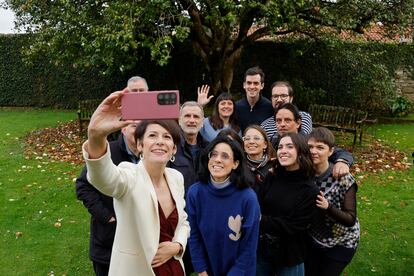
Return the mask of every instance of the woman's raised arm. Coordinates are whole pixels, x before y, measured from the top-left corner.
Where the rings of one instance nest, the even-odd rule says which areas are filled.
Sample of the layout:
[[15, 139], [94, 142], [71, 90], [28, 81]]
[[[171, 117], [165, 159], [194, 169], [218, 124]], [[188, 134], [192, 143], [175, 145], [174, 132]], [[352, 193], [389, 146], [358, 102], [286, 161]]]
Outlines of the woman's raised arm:
[[94, 112], [91, 118], [88, 128], [88, 141], [86, 149], [91, 159], [96, 159], [102, 156], [106, 151], [106, 138], [109, 134], [114, 132], [126, 126], [135, 121], [121, 121], [121, 99], [123, 94], [127, 93], [125, 89], [123, 91], [119, 91], [111, 93], [108, 97], [104, 99]]

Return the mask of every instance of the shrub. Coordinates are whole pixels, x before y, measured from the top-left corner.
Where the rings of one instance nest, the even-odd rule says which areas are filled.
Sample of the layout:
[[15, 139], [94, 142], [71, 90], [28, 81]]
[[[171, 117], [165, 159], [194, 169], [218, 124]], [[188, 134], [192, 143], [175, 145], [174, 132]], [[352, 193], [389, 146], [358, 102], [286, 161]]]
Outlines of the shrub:
[[391, 100], [389, 104], [389, 109], [391, 116], [396, 117], [400, 117], [407, 116], [411, 110], [414, 104], [404, 97], [400, 96], [397, 96], [397, 97]]

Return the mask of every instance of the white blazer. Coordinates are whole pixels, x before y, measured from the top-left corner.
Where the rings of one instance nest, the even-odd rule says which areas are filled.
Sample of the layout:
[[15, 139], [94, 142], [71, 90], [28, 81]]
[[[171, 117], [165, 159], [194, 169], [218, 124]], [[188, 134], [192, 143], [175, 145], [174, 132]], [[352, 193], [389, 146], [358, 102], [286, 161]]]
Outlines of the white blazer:
[[[114, 198], [114, 207], [117, 219], [117, 224], [110, 264], [109, 275], [115, 276], [132, 275], [154, 276], [151, 263], [158, 249], [160, 232], [160, 222], [158, 210], [158, 200], [151, 180], [142, 162], [135, 164], [127, 162], [123, 162], [116, 166], [111, 161], [109, 146], [107, 146], [107, 152], [100, 159], [90, 159], [85, 148], [86, 141], [82, 148], [88, 171], [87, 176], [88, 181], [103, 193]], [[164, 173], [178, 212], [179, 219], [172, 241], [179, 242], [185, 250], [190, 231], [187, 215], [184, 211], [185, 204], [183, 175], [175, 169], [166, 168]], [[181, 264], [184, 272], [184, 266], [182, 260], [183, 252], [178, 256], [174, 256]]]

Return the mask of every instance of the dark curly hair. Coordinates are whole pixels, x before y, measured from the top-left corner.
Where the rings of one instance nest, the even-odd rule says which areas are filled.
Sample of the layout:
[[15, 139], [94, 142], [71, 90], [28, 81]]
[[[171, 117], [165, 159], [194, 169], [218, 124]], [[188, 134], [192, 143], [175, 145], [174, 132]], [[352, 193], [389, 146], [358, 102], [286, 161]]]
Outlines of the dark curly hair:
[[238, 189], [242, 189], [253, 186], [253, 180], [249, 173], [248, 175], [248, 170], [244, 153], [239, 144], [235, 141], [226, 136], [218, 136], [210, 142], [207, 148], [205, 148], [200, 157], [200, 165], [198, 174], [200, 182], [207, 183], [210, 181], [210, 173], [208, 168], [208, 164], [209, 160], [208, 155], [211, 151], [213, 151], [217, 144], [224, 143], [230, 146], [231, 150], [232, 149], [234, 161], [238, 161], [239, 163], [238, 167], [231, 172], [230, 177], [230, 181], [235, 184]]

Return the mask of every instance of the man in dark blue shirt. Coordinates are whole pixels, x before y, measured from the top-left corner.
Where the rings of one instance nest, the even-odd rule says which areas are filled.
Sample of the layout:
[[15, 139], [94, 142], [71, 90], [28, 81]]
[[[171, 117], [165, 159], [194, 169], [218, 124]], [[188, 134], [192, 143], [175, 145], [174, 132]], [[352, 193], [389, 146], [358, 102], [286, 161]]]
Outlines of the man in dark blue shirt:
[[244, 78], [243, 87], [245, 91], [245, 96], [241, 99], [236, 102], [236, 106], [235, 110], [238, 118], [242, 133], [246, 127], [252, 124], [260, 125], [263, 121], [272, 116], [274, 112], [273, 107], [270, 100], [262, 96], [261, 92], [264, 87], [264, 79], [265, 75], [261, 68], [257, 67], [253, 67], [248, 69], [245, 73]]

